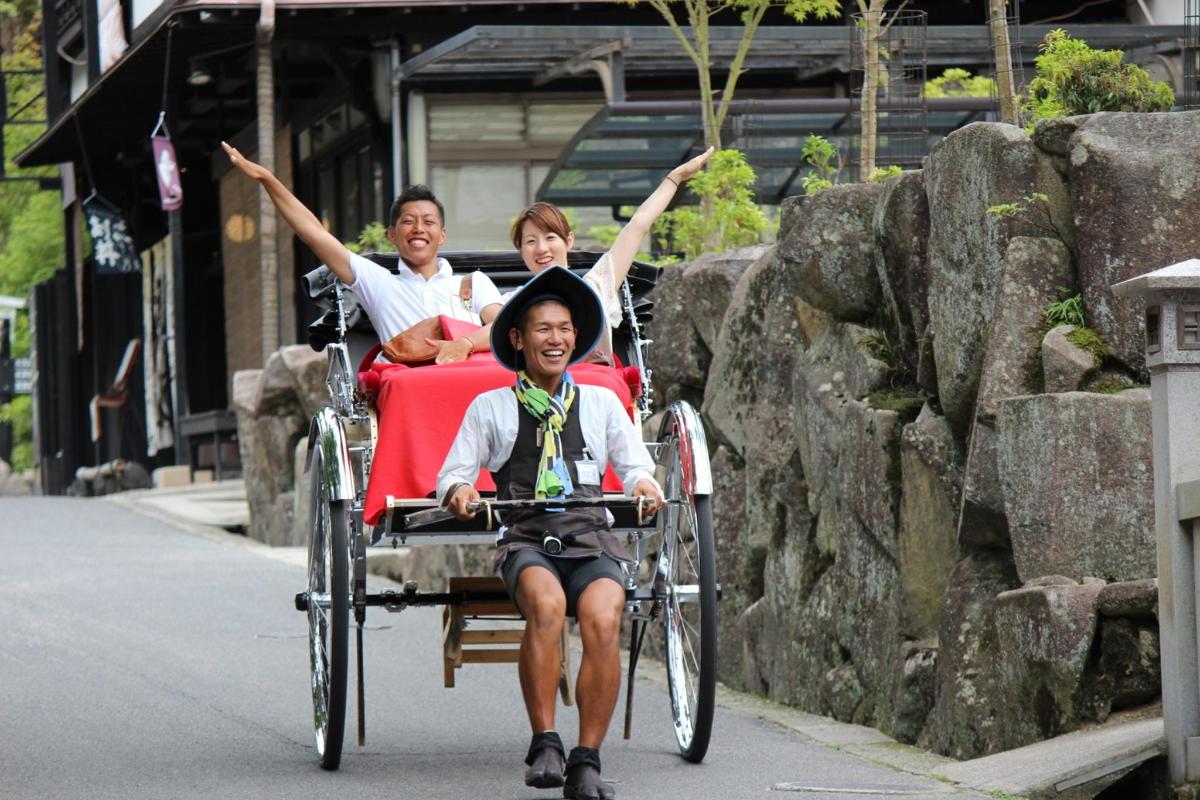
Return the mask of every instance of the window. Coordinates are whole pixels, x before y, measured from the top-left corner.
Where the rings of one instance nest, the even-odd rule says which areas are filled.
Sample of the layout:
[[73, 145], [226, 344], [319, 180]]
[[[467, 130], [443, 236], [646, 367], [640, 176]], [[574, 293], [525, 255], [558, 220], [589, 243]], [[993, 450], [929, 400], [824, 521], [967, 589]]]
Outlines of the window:
[[1200, 305], [1179, 305], [1178, 310], [1178, 349], [1183, 350], [1200, 350]]
[[[514, 95], [484, 98], [427, 95], [428, 183], [446, 206], [447, 250], [511, 250], [510, 226], [517, 213], [535, 199], [536, 190], [566, 143], [603, 105], [599, 99], [595, 103], [561, 102], [549, 98]], [[597, 224], [612, 223], [608, 208], [569, 210], [576, 227], [577, 245], [587, 245], [586, 232]]]
[[1147, 307], [1145, 314], [1146, 332], [1146, 349], [1147, 353], [1155, 353], [1160, 351], [1161, 347], [1161, 307], [1157, 306]]

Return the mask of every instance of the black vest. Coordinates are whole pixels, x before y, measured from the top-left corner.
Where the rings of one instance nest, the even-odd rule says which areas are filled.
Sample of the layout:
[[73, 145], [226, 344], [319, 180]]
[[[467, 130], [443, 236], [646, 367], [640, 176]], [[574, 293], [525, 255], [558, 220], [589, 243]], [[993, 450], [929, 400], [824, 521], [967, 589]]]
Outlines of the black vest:
[[[616, 536], [608, 531], [607, 512], [602, 508], [550, 511], [524, 510], [507, 513], [502, 521], [507, 529], [500, 543], [500, 559], [510, 549], [529, 547], [541, 548], [543, 539], [548, 534], [558, 537], [566, 546], [561, 555], [565, 557], [586, 557], [606, 553], [620, 560], [629, 560], [629, 555]], [[518, 403], [518, 433], [509, 460], [493, 473], [499, 500], [532, 498], [542, 449], [537, 440], [540, 423]], [[574, 487], [573, 498], [599, 497], [603, 493], [601, 485], [580, 485], [575, 463], [584, 459], [585, 443], [579, 418], [581, 400], [577, 386], [577, 395], [567, 415], [563, 430], [560, 435], [564, 459]], [[596, 455], [589, 452], [588, 457], [594, 460]]]

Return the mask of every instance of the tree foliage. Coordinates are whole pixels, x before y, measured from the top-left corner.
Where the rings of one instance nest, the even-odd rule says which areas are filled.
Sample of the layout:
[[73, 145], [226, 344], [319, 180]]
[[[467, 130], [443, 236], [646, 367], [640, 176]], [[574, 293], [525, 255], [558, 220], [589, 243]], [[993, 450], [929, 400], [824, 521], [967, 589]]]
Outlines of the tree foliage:
[[1047, 34], [1040, 47], [1041, 53], [1035, 60], [1036, 76], [1029, 84], [1024, 104], [1032, 122], [1041, 119], [1107, 111], [1151, 112], [1168, 110], [1174, 105], [1174, 94], [1167, 83], [1152, 81], [1146, 70], [1136, 65], [1123, 63], [1124, 53], [1118, 50], [1095, 50], [1084, 41], [1072, 38], [1064, 29], [1056, 29]]
[[[721, 149], [720, 130], [727, 115], [739, 79], [744, 71], [743, 66], [755, 34], [769, 8], [778, 7], [799, 24], [811, 18], [826, 19], [840, 14], [840, 0], [644, 0], [653, 8], [658, 11], [670, 27], [680, 45], [697, 69], [704, 122], [705, 145]], [[711, 70], [713, 62], [711, 55], [709, 29], [711, 18], [723, 12], [739, 13], [743, 25], [741, 37], [717, 105]], [[680, 7], [685, 11], [687, 28], [676, 19], [673, 7]], [[633, 6], [639, 0], [626, 0]]]
[[[23, 296], [35, 285], [49, 278], [62, 262], [62, 220], [58, 192], [41, 191], [35, 181], [0, 182], [0, 294]], [[0, 2], [0, 66], [5, 70], [40, 70], [42, 66], [40, 46], [40, 6], [33, 1]], [[8, 106], [6, 116], [22, 121], [45, 120], [43, 79], [40, 74], [7, 76]], [[11, 176], [28, 177], [53, 174], [53, 168], [19, 169], [11, 157], [33, 142], [43, 129], [44, 125], [4, 125], [5, 173]]]
[[842, 158], [837, 146], [822, 136], [811, 134], [805, 140], [801, 150], [803, 160], [810, 165], [811, 170], [801, 177], [801, 185], [807, 195], [812, 195], [832, 186], [837, 182], [842, 165]]
[[[25, 296], [33, 286], [49, 278], [62, 262], [62, 219], [58, 191], [41, 191], [35, 181], [0, 181], [0, 294]], [[23, 121], [44, 121], [46, 115], [44, 98], [40, 41], [40, 4], [35, 0], [0, 0], [0, 68], [7, 71], [30, 70], [35, 74], [11, 74], [7, 76], [8, 109], [2, 109], [5, 118]], [[13, 430], [12, 466], [19, 471], [33, 466], [32, 435], [32, 398], [18, 395], [10, 403], [0, 406], [0, 421], [12, 423]], [[54, 168], [19, 169], [12, 160], [13, 156], [31, 144], [44, 129], [44, 125], [8, 124], [3, 127], [4, 165], [6, 175], [24, 177], [54, 174]], [[27, 314], [23, 311], [17, 318], [13, 333], [12, 353], [19, 356], [29, 353], [29, 327]]]
[[729, 149], [715, 152], [706, 169], [691, 179], [687, 185], [713, 210], [712, 216], [706, 216], [696, 206], [681, 207], [662, 214], [653, 230], [665, 249], [684, 253], [686, 259], [691, 260], [705, 252], [717, 252], [757, 244], [770, 226], [770, 222], [754, 198], [755, 173], [740, 151]]

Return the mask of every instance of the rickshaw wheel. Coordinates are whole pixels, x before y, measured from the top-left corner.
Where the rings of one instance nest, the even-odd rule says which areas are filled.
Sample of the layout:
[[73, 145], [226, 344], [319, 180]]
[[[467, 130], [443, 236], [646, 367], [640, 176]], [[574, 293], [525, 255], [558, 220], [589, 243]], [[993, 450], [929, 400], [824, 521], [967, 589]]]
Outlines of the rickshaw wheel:
[[680, 446], [679, 427], [661, 440], [659, 464], [667, 506], [658, 514], [660, 539], [657, 578], [664, 593], [663, 618], [668, 685], [678, 745], [683, 759], [698, 764], [704, 757], [709, 746], [715, 702], [717, 621], [717, 598], [713, 528], [710, 496], [690, 493], [687, 484], [683, 460], [688, 457], [707, 458], [707, 452], [691, 453], [691, 446]]
[[348, 580], [347, 510], [345, 501], [328, 501], [322, 482], [319, 455], [315, 454], [311, 470], [310, 493], [312, 504], [309, 545], [308, 610], [311, 677], [316, 747], [321, 768], [335, 771], [340, 763], [345, 722], [347, 669], [349, 592]]

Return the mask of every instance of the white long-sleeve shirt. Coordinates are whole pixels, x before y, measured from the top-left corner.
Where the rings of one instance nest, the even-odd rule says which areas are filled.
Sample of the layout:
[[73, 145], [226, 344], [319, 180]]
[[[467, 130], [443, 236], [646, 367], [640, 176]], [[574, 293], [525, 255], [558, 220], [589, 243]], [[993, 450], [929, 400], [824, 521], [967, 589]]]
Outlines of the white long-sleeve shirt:
[[[510, 386], [481, 393], [469, 406], [459, 431], [438, 475], [437, 492], [439, 502], [445, 504], [447, 490], [461, 483], [474, 485], [481, 466], [495, 472], [510, 459], [519, 429], [519, 401]], [[641, 478], [647, 478], [658, 486], [654, 478], [654, 463], [639, 433], [615, 394], [607, 388], [576, 383], [577, 404], [571, 413], [578, 413], [585, 445], [597, 464], [612, 465], [628, 493]]]

